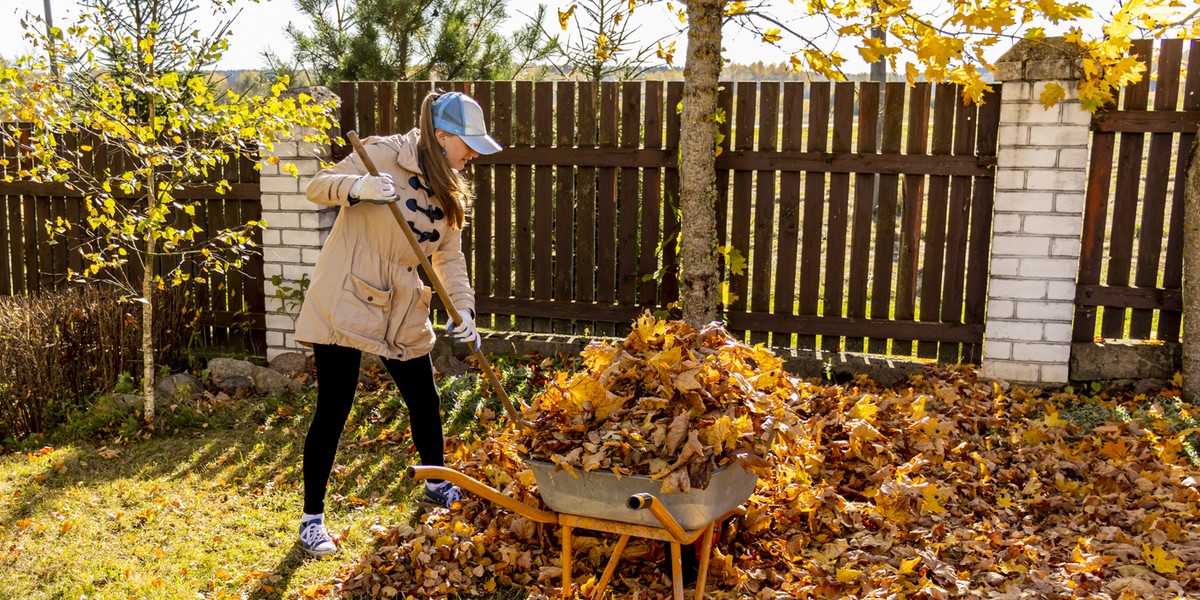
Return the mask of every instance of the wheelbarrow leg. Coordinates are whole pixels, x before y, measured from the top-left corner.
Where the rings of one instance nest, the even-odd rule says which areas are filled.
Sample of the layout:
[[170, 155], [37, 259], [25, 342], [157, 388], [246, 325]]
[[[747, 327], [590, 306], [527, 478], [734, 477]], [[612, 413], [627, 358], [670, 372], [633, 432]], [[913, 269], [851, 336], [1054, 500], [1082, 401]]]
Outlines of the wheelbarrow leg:
[[701, 553], [693, 600], [702, 600], [706, 597], [704, 593], [714, 539], [714, 529], [716, 522], [712, 522], [706, 527], [702, 538]]
[[614, 549], [603, 574], [592, 595], [592, 600], [600, 600], [602, 597], [615, 571], [616, 566], [625, 548], [630, 537], [630, 534], [622, 534], [619, 539]]
[[563, 600], [568, 600], [573, 597], [572, 590], [572, 578], [571, 574], [572, 562], [572, 527], [568, 525], [562, 525], [562, 566]]
[[681, 544], [677, 542], [671, 542], [672, 577], [673, 581], [673, 596], [675, 600], [684, 600], [683, 589], [682, 566]]

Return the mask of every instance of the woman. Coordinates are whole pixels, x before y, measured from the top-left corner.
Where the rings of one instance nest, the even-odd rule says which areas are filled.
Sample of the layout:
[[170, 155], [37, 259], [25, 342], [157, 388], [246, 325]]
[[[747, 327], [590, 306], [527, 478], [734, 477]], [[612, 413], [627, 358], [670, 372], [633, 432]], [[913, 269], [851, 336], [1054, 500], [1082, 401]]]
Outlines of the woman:
[[[318, 172], [306, 189], [307, 198], [317, 204], [342, 207], [322, 250], [296, 326], [296, 340], [313, 348], [318, 381], [317, 406], [304, 445], [304, 511], [300, 525], [300, 541], [309, 555], [324, 556], [337, 550], [323, 522], [324, 498], [339, 439], [349, 414], [358, 381], [361, 352], [371, 352], [381, 358], [408, 406], [412, 436], [423, 465], [443, 466], [443, 437], [438, 395], [429, 354], [436, 339], [429, 317], [430, 290], [418, 278], [419, 260], [386, 204], [396, 201], [464, 322], [446, 324], [456, 339], [479, 347], [479, 336], [473, 322], [474, 300], [461, 247], [461, 232], [473, 190], [459, 173], [470, 159], [502, 149], [486, 132], [482, 108], [465, 94], [433, 92], [422, 101], [418, 128], [401, 135], [368, 138], [363, 145], [381, 175], [372, 177], [354, 152], [335, 166]], [[422, 499], [448, 508], [463, 496], [461, 489], [446, 481], [427, 479]]]

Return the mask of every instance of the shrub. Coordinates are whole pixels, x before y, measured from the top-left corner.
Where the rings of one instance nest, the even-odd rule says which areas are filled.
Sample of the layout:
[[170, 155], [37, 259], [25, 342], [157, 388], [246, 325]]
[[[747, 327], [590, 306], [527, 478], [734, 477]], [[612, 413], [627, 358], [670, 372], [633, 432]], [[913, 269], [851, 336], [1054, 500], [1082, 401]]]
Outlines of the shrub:
[[[87, 408], [87, 404], [101, 392], [114, 387], [122, 373], [140, 373], [141, 304], [124, 302], [112, 291], [92, 286], [72, 286], [64, 289], [28, 296], [0, 297], [0, 439], [22, 438], [33, 433], [45, 432], [62, 422], [73, 411]], [[195, 318], [195, 311], [188, 309], [183, 290], [168, 290], [155, 300], [158, 312], [155, 335], [159, 363], [177, 366], [184, 353]]]

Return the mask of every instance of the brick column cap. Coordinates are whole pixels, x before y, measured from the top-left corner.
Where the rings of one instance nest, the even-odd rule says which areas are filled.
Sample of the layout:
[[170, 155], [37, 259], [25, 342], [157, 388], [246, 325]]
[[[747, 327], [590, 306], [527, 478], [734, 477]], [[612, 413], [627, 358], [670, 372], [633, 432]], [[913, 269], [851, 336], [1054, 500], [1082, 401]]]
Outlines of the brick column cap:
[[1083, 47], [1067, 42], [1064, 37], [1048, 37], [1041, 40], [1022, 39], [996, 61], [996, 70], [995, 79], [999, 81], [1036, 81], [1059, 80], [1078, 80], [1082, 72]]

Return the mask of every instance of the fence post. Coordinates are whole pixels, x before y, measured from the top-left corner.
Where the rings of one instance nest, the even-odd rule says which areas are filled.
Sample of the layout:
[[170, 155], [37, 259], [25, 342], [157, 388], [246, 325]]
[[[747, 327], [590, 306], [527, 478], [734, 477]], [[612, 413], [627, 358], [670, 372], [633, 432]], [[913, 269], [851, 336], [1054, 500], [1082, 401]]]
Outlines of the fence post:
[[[263, 149], [260, 179], [263, 218], [268, 223], [263, 235], [264, 289], [266, 300], [267, 360], [286, 352], [306, 351], [294, 339], [295, 323], [304, 291], [300, 282], [306, 277], [311, 278], [322, 246], [329, 234], [337, 214], [337, 207], [323, 207], [310, 202], [305, 198], [305, 190], [313, 175], [321, 168], [320, 163], [331, 156], [329, 145], [302, 141], [303, 131], [299, 129], [291, 138], [277, 141], [271, 151]], [[282, 171], [281, 165], [294, 164], [298, 177]], [[281, 284], [277, 287], [271, 280], [278, 274]], [[278, 158], [278, 164], [270, 164], [271, 157]]]
[[[985, 377], [1042, 385], [1064, 384], [1068, 381], [1075, 294], [1087, 176], [1091, 114], [1081, 106], [1077, 91], [1080, 63], [1078, 50], [1071, 51], [1061, 38], [1048, 38], [1040, 42], [1023, 40], [997, 61], [996, 79], [1004, 82], [1002, 89], [987, 313], [982, 365]], [[1040, 98], [1048, 85], [1058, 84], [1067, 94], [1056, 104], [1046, 109]]]

